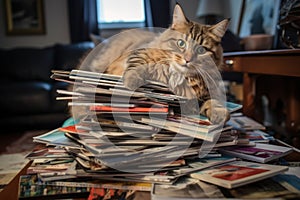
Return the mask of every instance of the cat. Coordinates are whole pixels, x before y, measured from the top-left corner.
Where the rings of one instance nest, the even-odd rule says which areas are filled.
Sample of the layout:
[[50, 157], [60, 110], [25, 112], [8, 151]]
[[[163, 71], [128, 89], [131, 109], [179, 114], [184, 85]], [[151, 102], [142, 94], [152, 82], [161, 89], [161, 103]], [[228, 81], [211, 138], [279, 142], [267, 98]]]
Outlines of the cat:
[[[210, 82], [205, 81], [203, 77], [207, 75], [209, 71], [213, 71], [215, 65], [220, 71], [223, 61], [223, 50], [221, 44], [221, 40], [227, 28], [230, 19], [226, 19], [214, 25], [204, 25], [187, 19], [180, 5], [176, 4], [174, 10], [172, 23], [169, 28], [158, 34], [149, 31], [134, 29], [122, 33], [96, 48], [98, 48], [97, 54], [93, 55], [94, 59], [87, 65], [83, 65], [80, 69], [119, 75], [123, 76], [124, 85], [128, 88], [134, 90], [143, 85], [147, 79], [161, 82], [167, 84], [176, 95], [184, 96], [190, 99], [197, 99], [200, 104], [200, 113], [208, 117], [212, 122], [217, 123], [223, 122], [229, 119], [229, 112], [221, 103], [218, 98], [212, 98], [209, 88]], [[211, 74], [209, 80], [216, 79]], [[212, 88], [217, 89], [218, 85]]]

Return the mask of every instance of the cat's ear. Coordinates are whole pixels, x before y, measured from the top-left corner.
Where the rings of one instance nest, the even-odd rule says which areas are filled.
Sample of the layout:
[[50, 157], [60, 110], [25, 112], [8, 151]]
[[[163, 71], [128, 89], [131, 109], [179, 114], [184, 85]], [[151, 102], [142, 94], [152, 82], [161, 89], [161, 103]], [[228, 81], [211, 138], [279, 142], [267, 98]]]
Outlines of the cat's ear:
[[181, 7], [178, 3], [176, 3], [173, 14], [173, 18], [171, 27], [172, 29], [176, 29], [176, 25], [180, 25], [185, 24], [189, 22], [184, 13]]
[[209, 28], [210, 31], [219, 37], [223, 37], [228, 27], [228, 26], [230, 19], [225, 19], [220, 22], [216, 24]]

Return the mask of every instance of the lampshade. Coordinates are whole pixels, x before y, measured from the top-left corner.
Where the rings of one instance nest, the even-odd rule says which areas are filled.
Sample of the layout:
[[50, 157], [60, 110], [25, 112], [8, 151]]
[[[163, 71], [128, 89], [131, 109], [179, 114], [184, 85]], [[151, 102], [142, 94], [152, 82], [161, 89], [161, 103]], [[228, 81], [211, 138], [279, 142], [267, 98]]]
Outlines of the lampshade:
[[223, 1], [221, 0], [199, 0], [199, 2], [198, 7], [196, 15], [198, 17], [203, 17], [211, 15], [219, 16], [223, 16], [223, 9], [221, 8], [224, 8], [222, 4], [223, 4]]

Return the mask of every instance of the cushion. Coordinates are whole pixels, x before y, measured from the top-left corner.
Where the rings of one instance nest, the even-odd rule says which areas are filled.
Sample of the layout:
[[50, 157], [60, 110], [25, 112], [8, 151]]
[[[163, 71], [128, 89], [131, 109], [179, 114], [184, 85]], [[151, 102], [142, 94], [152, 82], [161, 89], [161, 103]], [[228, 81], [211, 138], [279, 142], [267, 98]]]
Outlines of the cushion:
[[51, 112], [50, 99], [50, 92], [52, 86], [46, 82], [33, 81], [31, 82], [25, 82], [21, 84], [18, 82], [9, 82], [5, 84], [0, 84], [0, 94], [1, 92], [0, 105], [2, 114], [12, 115], [17, 114], [31, 114], [36, 113]]
[[40, 49], [38, 48], [18, 48], [7, 51], [4, 63], [6, 63], [6, 66], [1, 67], [6, 69], [7, 73], [6, 75], [13, 79], [18, 80], [35, 80], [50, 81], [51, 69], [54, 63], [54, 48], [49, 47]]
[[71, 70], [77, 67], [88, 53], [94, 46], [95, 45], [91, 42], [84, 42], [80, 43], [72, 44], [65, 45], [59, 44], [55, 46], [56, 51], [55, 56], [55, 64], [54, 69], [63, 70]]
[[7, 68], [4, 66], [7, 66], [8, 59], [7, 61], [6, 56], [6, 50], [2, 49], [0, 49], [0, 53], [1, 67], [1, 71], [0, 76], [1, 80], [6, 79], [7, 79]]

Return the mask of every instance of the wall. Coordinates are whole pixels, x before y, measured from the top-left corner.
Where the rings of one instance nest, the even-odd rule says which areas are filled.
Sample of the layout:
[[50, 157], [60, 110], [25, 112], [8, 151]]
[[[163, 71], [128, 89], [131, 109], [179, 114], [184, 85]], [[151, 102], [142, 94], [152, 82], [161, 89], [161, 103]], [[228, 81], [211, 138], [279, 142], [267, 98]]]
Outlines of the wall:
[[[44, 35], [22, 36], [6, 36], [5, 31], [5, 15], [3, 1], [0, 5], [0, 48], [27, 47], [42, 47], [50, 45], [57, 43], [64, 43], [62, 44], [70, 43], [68, 17], [67, 0], [44, 0], [46, 31], [47, 33]], [[241, 3], [243, 1], [237, 0], [222, 0], [228, 2], [224, 4], [228, 6], [224, 8], [224, 17], [230, 17], [231, 21], [229, 29], [236, 33], [237, 30]], [[199, 20], [196, 15], [197, 8], [200, 0], [171, 0], [171, 13], [173, 13], [173, 9], [177, 1], [183, 8], [185, 13], [188, 18], [195, 21]], [[121, 30], [114, 30], [114, 32], [110, 31], [102, 31], [102, 36], [106, 38], [119, 32]]]
[[46, 35], [20, 36], [7, 36], [5, 32], [5, 22], [4, 1], [1, 1], [0, 8], [0, 48], [26, 47], [42, 47], [55, 44], [56, 43], [64, 43], [62, 44], [70, 43], [69, 28], [68, 19], [67, 0], [44, 0], [45, 21], [46, 25]]

